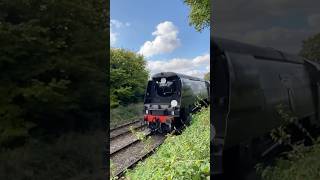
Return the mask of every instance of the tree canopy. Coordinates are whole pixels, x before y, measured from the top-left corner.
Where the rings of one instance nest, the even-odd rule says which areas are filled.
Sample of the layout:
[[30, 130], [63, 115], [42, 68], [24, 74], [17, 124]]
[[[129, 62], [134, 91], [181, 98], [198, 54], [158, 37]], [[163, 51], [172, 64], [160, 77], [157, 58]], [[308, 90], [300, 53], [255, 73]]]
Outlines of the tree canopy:
[[303, 45], [301, 51], [300, 50], [300, 55], [308, 59], [313, 60], [319, 62], [320, 62], [320, 33], [317, 34], [309, 38], [304, 41], [303, 40]]
[[184, 0], [184, 3], [190, 6], [189, 21], [190, 25], [194, 26], [197, 31], [201, 31], [205, 28], [210, 26], [210, 15], [211, 13], [210, 0]]
[[205, 74], [204, 77], [205, 80], [210, 81], [210, 72], [209, 72]]
[[133, 52], [123, 49], [116, 49], [112, 48], [110, 51], [110, 89], [111, 107], [115, 107], [120, 104], [125, 105], [143, 100], [146, 85], [148, 78], [148, 72], [146, 69], [146, 62], [143, 56], [137, 54]]
[[105, 89], [106, 69], [105, 65], [107, 52], [106, 46], [108, 33], [107, 21], [104, 13], [103, 1], [93, 0], [84, 1], [80, 0], [3, 0], [0, 4], [0, 79], [1, 83], [0, 90], [0, 146], [6, 145], [11, 146], [13, 142], [23, 141], [30, 136], [38, 136], [49, 133], [58, 133], [70, 129], [77, 130], [90, 128], [94, 123], [102, 119], [105, 106]]

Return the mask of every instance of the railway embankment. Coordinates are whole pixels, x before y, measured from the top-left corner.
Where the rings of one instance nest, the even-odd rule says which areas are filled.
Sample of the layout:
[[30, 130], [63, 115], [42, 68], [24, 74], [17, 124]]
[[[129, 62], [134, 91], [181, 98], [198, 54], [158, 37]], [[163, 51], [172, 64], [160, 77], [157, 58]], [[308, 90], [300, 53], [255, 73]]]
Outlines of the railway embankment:
[[291, 180], [295, 179], [308, 180], [313, 180], [320, 179], [320, 137], [317, 141], [313, 146], [304, 146], [302, 145], [298, 146], [296, 145], [294, 150], [287, 153], [286, 156], [277, 159], [274, 164], [260, 169], [260, 172], [262, 176], [262, 180]]
[[137, 120], [111, 129], [110, 136], [110, 156], [111, 170], [110, 168], [112, 179], [118, 179], [118, 177], [122, 177], [124, 173], [127, 169], [131, 168], [135, 165], [140, 161], [146, 158], [153, 153], [156, 148], [162, 144], [165, 138], [163, 135], [151, 134], [150, 130], [147, 127], [145, 123], [141, 120]]
[[128, 123], [139, 118], [139, 117], [143, 117], [142, 111], [143, 109], [143, 103], [136, 103], [134, 104], [130, 104], [126, 106], [121, 106], [121, 105], [115, 108], [111, 108], [110, 111], [110, 128], [114, 128], [122, 124]]
[[201, 178], [205, 178], [209, 177], [210, 173], [210, 108], [206, 108], [194, 115], [191, 125], [187, 127], [180, 135], [167, 135], [167, 137], [163, 144], [157, 149], [155, 153], [144, 161], [139, 162], [136, 167], [125, 174], [128, 179], [170, 179], [177, 177], [184, 179], [189, 179], [197, 177]]

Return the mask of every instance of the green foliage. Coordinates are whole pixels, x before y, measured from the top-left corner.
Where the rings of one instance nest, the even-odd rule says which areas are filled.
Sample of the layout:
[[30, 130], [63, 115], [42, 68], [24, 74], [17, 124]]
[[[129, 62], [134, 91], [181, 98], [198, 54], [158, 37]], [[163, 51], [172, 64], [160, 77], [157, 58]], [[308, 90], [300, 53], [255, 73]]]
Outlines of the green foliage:
[[[297, 118], [286, 106], [280, 104], [277, 106], [278, 114], [280, 115], [283, 125], [277, 128], [272, 130], [271, 135], [272, 138], [279, 143], [289, 145], [292, 149], [291, 151], [283, 153], [283, 155], [276, 160], [273, 165], [266, 166], [263, 164], [257, 164], [256, 167], [257, 171], [261, 176], [263, 180], [281, 180], [302, 179], [311, 180], [320, 178], [320, 163], [316, 160], [320, 158], [320, 138], [317, 140], [314, 139], [304, 127], [302, 127]], [[294, 144], [291, 140], [291, 136], [294, 135], [288, 133], [288, 125], [294, 125], [308, 137], [308, 138], [312, 140], [313, 146], [305, 146], [302, 144]]]
[[121, 105], [116, 108], [110, 109], [110, 126], [111, 128], [117, 125], [123, 124], [135, 120], [141, 119], [143, 116], [143, 103], [137, 103], [135, 104], [130, 104], [126, 106], [121, 106]]
[[112, 48], [110, 51], [110, 83], [111, 105], [112, 109], [120, 104], [123, 105], [127, 105], [128, 103], [132, 103], [137, 102], [142, 100], [144, 95], [146, 85], [148, 77], [148, 72], [146, 69], [146, 62], [143, 56], [135, 54], [136, 53], [123, 49], [116, 49]]
[[105, 106], [105, 70], [107, 34], [106, 18], [103, 14], [103, 2], [96, 0], [83, 1], [79, 0], [3, 0], [0, 4], [0, 80], [2, 84], [0, 88], [0, 146], [10, 147], [23, 144], [30, 136], [40, 136], [51, 133], [58, 134], [63, 131], [89, 128], [102, 119]]
[[210, 26], [210, 15], [211, 13], [210, 0], [184, 0], [184, 3], [190, 6], [189, 20], [190, 24], [190, 25], [194, 26], [197, 31], [200, 31], [204, 29], [205, 28]]
[[205, 80], [210, 81], [210, 72], [209, 72], [205, 74], [204, 77]]
[[138, 139], [143, 142], [145, 143], [148, 138], [151, 138], [150, 136], [148, 137], [147, 138], [147, 134], [145, 132], [141, 131], [139, 131], [135, 130], [133, 126], [130, 126], [129, 128], [131, 133]]
[[302, 179], [305, 180], [309, 180], [320, 179], [320, 160], [319, 162], [320, 156], [320, 138], [315, 145], [306, 147], [302, 145], [296, 146], [295, 151], [288, 152], [287, 158], [282, 158], [277, 160], [274, 166], [268, 166], [263, 168], [260, 164], [258, 169], [262, 176], [262, 180], [298, 180]]
[[294, 114], [289, 108], [289, 107], [282, 104], [276, 106], [277, 110], [282, 122], [282, 125], [272, 130], [270, 135], [275, 142], [276, 140], [279, 144], [283, 144], [290, 145], [294, 150], [294, 147], [292, 143], [291, 142], [291, 137], [293, 136], [292, 131], [290, 135], [290, 125], [294, 125], [299, 131], [303, 132], [303, 134], [313, 142], [315, 141], [314, 139], [308, 131], [308, 130], [303, 127], [301, 123], [299, 123], [298, 119]]
[[184, 130], [182, 134], [178, 136], [169, 135], [163, 144], [157, 149], [156, 153], [143, 162], [140, 162], [134, 170], [130, 170], [126, 175], [129, 179], [204, 179], [209, 178], [210, 174], [210, 109], [206, 108], [197, 114], [193, 116], [192, 124]]
[[311, 37], [304, 41], [303, 42], [302, 50], [300, 51], [300, 55], [310, 60], [314, 60], [315, 61], [320, 62], [320, 33], [317, 34]]
[[102, 168], [102, 154], [107, 152], [103, 152], [103, 143], [105, 135], [105, 132], [101, 131], [97, 131], [85, 135], [77, 133], [72, 133], [63, 135], [55, 142], [51, 144], [45, 144], [34, 139], [30, 140], [25, 146], [14, 149], [0, 150], [0, 179], [5, 180], [9, 179], [20, 180], [44, 180], [81, 179], [96, 179], [102, 180], [106, 179], [106, 174]]

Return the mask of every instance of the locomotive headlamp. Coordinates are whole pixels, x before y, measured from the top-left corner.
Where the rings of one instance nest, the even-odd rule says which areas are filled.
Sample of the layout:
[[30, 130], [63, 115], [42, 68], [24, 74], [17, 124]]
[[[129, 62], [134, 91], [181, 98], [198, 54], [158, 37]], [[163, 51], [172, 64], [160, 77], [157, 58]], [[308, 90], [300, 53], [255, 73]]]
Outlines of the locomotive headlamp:
[[178, 105], [178, 102], [176, 100], [172, 100], [171, 102], [171, 106], [174, 107]]
[[165, 84], [166, 82], [166, 78], [161, 78], [160, 82], [161, 84]]

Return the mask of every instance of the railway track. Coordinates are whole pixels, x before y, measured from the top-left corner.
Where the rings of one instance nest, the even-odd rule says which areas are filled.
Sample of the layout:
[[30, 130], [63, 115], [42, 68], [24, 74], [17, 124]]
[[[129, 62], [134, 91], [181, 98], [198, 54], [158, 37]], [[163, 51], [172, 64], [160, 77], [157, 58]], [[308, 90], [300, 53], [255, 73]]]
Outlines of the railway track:
[[[110, 155], [111, 155], [137, 142], [139, 139], [136, 134], [130, 133], [128, 133], [120, 137], [119, 135], [118, 138], [113, 139], [110, 144]], [[139, 133], [143, 133], [144, 136], [149, 136], [150, 134], [150, 133], [149, 129], [144, 129], [142, 130], [137, 132]]]
[[[135, 122], [128, 123], [124, 125], [117, 127], [111, 130], [110, 135], [110, 152], [111, 168], [111, 172], [113, 177], [118, 176], [118, 177], [122, 175], [126, 169], [131, 168], [140, 161], [147, 157], [148, 155], [152, 154], [157, 147], [162, 144], [166, 136], [158, 135], [151, 135], [150, 131], [145, 124], [142, 124], [141, 121], [133, 121]], [[148, 137], [148, 140], [141, 140], [141, 136]], [[134, 128], [136, 133], [132, 133], [130, 130], [130, 127]]]
[[144, 122], [140, 120], [135, 120], [137, 121], [130, 122], [119, 126], [112, 129], [110, 129], [110, 140], [111, 140], [118, 137], [119, 136], [121, 136], [132, 132], [130, 130], [131, 128], [135, 130], [140, 130], [146, 127], [148, 125], [144, 123]]
[[110, 154], [110, 159], [112, 164], [111, 171], [113, 177], [122, 175], [126, 169], [130, 168], [137, 164], [137, 163], [145, 158], [149, 155], [153, 153], [156, 148], [162, 144], [165, 138], [165, 136], [161, 135], [150, 135], [150, 141], [146, 142], [142, 141], [137, 141], [124, 148], [121, 149], [112, 154]]

